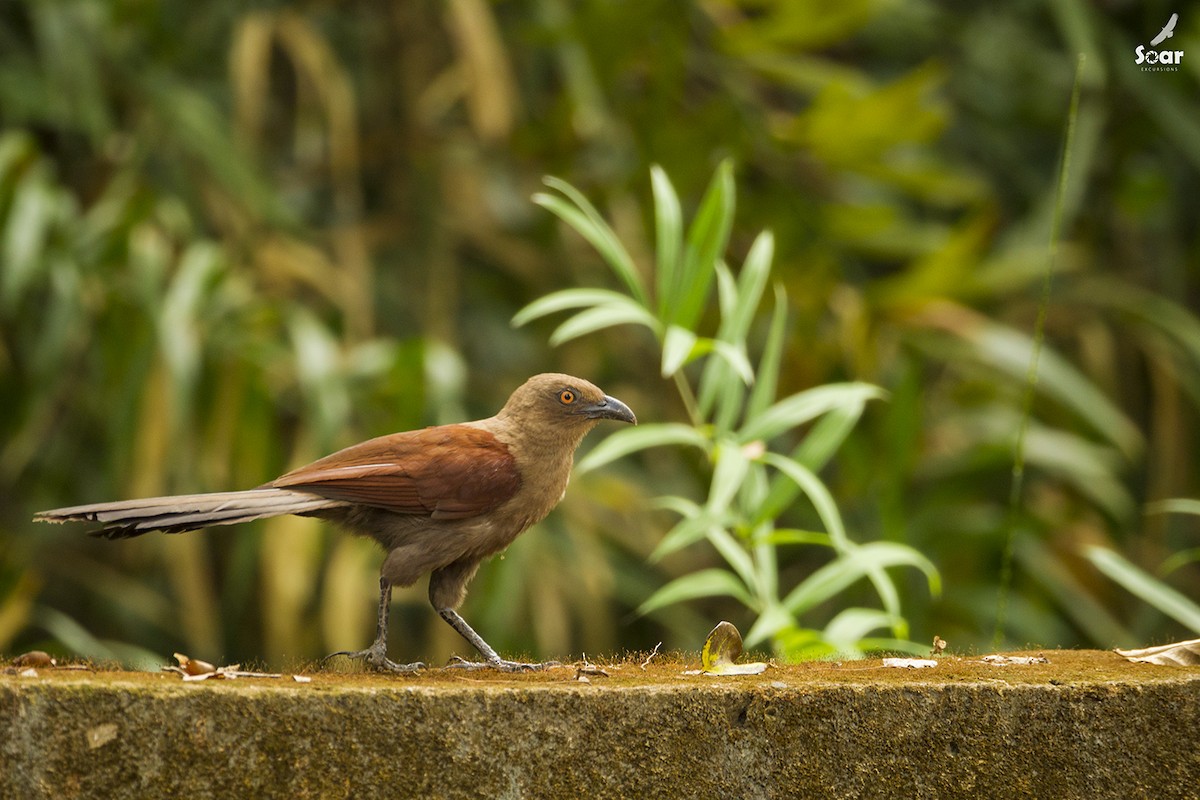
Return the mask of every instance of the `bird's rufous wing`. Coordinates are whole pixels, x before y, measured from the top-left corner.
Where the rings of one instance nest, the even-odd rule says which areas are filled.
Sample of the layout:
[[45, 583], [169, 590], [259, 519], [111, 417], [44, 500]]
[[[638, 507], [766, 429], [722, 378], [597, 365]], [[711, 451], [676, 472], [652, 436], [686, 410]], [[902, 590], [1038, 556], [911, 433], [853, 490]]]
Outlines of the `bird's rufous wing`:
[[463, 519], [490, 511], [513, 496], [521, 484], [516, 462], [508, 447], [487, 431], [465, 425], [448, 425], [379, 437], [345, 449], [292, 471], [267, 485], [303, 491], [332, 499], [371, 506], [403, 514], [426, 515], [436, 519]]

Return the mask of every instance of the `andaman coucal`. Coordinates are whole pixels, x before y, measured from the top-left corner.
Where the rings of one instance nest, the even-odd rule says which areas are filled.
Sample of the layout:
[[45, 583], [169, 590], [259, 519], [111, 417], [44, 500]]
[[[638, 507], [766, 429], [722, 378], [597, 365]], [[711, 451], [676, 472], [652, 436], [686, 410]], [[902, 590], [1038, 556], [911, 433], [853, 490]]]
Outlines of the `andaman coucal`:
[[156, 530], [173, 533], [288, 514], [319, 517], [376, 540], [387, 551], [381, 570], [377, 636], [368, 650], [335, 654], [361, 658], [374, 669], [402, 672], [419, 669], [423, 664], [396, 664], [386, 657], [387, 625], [392, 586], [408, 586], [429, 572], [429, 599], [442, 618], [478, 650], [486, 661], [459, 664], [513, 671], [537, 667], [502, 659], [456, 611], [481, 561], [507, 547], [520, 533], [544, 518], [565, 494], [576, 448], [586, 434], [604, 419], [637, 424], [631, 408], [587, 381], [563, 374], [540, 374], [529, 379], [513, 393], [498, 414], [486, 419], [382, 436], [338, 451], [252, 490], [152, 498], [63, 508], [38, 513], [35, 520], [55, 522], [86, 520], [102, 524], [91, 534], [111, 539], [132, 537]]

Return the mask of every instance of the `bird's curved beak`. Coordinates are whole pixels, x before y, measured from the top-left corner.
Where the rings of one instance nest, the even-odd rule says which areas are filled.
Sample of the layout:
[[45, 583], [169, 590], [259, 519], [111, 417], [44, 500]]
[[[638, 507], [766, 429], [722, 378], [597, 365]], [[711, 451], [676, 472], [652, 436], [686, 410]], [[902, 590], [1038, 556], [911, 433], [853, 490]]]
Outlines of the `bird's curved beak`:
[[587, 406], [582, 410], [583, 415], [591, 419], [609, 419], [637, 425], [637, 420], [631, 409], [621, 401], [611, 396], [605, 395], [602, 400]]

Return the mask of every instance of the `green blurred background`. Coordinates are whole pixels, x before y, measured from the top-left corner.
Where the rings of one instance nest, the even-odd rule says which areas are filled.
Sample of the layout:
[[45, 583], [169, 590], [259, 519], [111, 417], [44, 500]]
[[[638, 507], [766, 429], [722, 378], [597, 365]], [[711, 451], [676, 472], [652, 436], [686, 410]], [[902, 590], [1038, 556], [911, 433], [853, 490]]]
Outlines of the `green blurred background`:
[[[583, 375], [629, 403], [644, 422], [684, 419], [645, 331], [618, 327], [551, 349], [552, 319], [513, 329], [513, 314], [553, 289], [614, 283], [594, 250], [529, 199], [547, 173], [569, 180], [595, 202], [642, 265], [654, 258], [649, 165], [662, 165], [691, 214], [719, 161], [732, 157], [739, 190], [730, 261], [739, 264], [756, 231], [769, 227], [792, 311], [782, 375], [787, 393], [832, 381], [863, 380], [887, 389], [824, 473], [854, 539], [905, 542], [939, 567], [945, 591], [932, 598], [921, 575], [897, 573], [913, 638], [981, 650], [993, 642], [1007, 541], [1014, 564], [1002, 640], [1006, 646], [1125, 646], [1200, 635], [1112, 581], [1084, 556], [1089, 546], [1110, 547], [1165, 586], [1198, 600], [1200, 516], [1145, 512], [1154, 500], [1199, 497], [1200, 302], [1200, 8], [1128, 0], [983, 3], [868, 0], [465, 0], [288, 4], [127, 0], [11, 0], [0, 5], [0, 654], [35, 648], [153, 666], [177, 650], [216, 662], [287, 663], [370, 642], [380, 556], [373, 545], [300, 518], [114, 543], [29, 521], [37, 509], [145, 495], [249, 488], [299, 464], [375, 434], [490, 415], [528, 374], [557, 370]], [[753, 621], [736, 603], [698, 600], [639, 617], [632, 611], [669, 579], [719, 561], [702, 545], [651, 564], [646, 558], [673, 520], [645, 502], [654, 494], [702, 495], [707, 486], [695, 454], [657, 448], [579, 477], [556, 513], [482, 569], [463, 613], [501, 651], [546, 657], [697, 646], [716, 620]], [[1038, 387], [1031, 407], [1023, 502], [1010, 514], [1013, 455], [1042, 287], [1068, 101], [1079, 53], [1083, 53], [1082, 98]], [[421, 584], [395, 595], [391, 656], [437, 662], [465, 645], [429, 610]], [[1173, 47], [1187, 53], [1178, 72], [1142, 72], [1133, 54], [1180, 11]], [[822, 564], [828, 552], [795, 548], [781, 569], [793, 582]], [[814, 627], [856, 599], [857, 587], [811, 614]]]

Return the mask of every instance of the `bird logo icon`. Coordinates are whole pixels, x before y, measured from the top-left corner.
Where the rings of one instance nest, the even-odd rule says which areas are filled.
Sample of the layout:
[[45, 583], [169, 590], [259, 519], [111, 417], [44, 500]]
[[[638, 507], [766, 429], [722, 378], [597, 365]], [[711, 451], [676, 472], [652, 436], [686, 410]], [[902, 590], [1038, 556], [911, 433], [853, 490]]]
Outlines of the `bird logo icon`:
[[1173, 37], [1175, 27], [1178, 21], [1178, 13], [1172, 13], [1167, 23], [1163, 28], [1150, 42], [1150, 46], [1157, 46], [1166, 39]]

